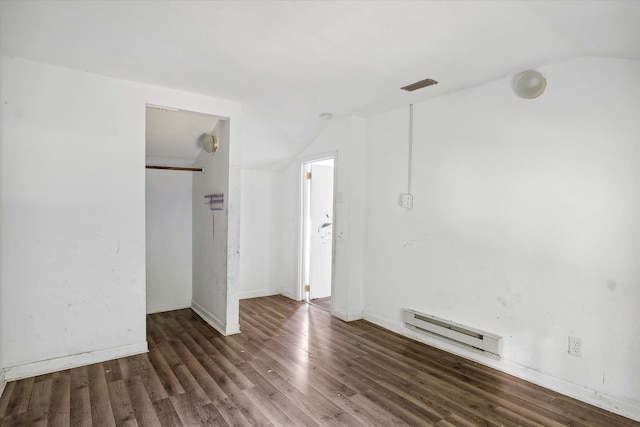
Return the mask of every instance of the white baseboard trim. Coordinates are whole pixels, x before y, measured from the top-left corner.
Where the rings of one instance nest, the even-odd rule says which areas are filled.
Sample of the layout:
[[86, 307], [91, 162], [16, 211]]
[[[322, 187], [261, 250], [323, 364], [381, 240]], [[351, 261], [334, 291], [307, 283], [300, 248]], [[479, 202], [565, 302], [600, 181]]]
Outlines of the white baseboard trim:
[[280, 294], [292, 300], [296, 301], [300, 301], [294, 293], [286, 289], [282, 289]]
[[139, 343], [107, 349], [88, 352], [65, 356], [4, 368], [5, 381], [11, 381], [78, 367], [92, 364], [123, 357], [131, 356], [148, 352], [148, 346], [146, 341]]
[[227, 336], [238, 334], [241, 334], [239, 322], [238, 324], [234, 324], [229, 326], [227, 333], [224, 335]]
[[191, 309], [200, 317], [217, 331], [221, 334], [225, 336], [232, 335], [240, 333], [239, 325], [231, 325], [232, 327], [229, 331], [224, 323], [213, 314], [205, 309], [195, 301], [191, 301]]
[[362, 319], [363, 317], [363, 313], [361, 312], [351, 313], [347, 313], [339, 310], [335, 310], [331, 312], [331, 315], [346, 322], [349, 322]]
[[444, 340], [417, 332], [404, 326], [403, 321], [394, 321], [366, 311], [363, 314], [363, 319], [404, 336], [492, 368], [576, 399], [592, 405], [640, 422], [640, 403], [623, 400], [607, 395], [541, 372], [507, 360], [496, 360]]
[[261, 290], [241, 292], [239, 295], [240, 300], [244, 299], [248, 299], [262, 297], [267, 297], [269, 296], [280, 295], [282, 290], [278, 289], [276, 290]]
[[176, 302], [168, 304], [154, 304], [147, 306], [147, 314], [151, 314], [170, 311], [183, 309], [191, 307], [191, 300], [184, 300], [182, 301]]
[[7, 382], [5, 378], [5, 369], [0, 369], [0, 396], [2, 396], [2, 394], [7, 384]]

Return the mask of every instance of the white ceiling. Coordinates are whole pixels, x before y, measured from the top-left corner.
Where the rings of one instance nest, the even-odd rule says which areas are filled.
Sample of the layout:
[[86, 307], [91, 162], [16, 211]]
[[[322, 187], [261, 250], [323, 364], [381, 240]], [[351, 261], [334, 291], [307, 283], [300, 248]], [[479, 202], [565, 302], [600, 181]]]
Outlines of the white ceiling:
[[[304, 1], [84, 1], [4, 1], [0, 1], [1, 50], [7, 55], [244, 102], [247, 115], [243, 155], [247, 165], [276, 164], [301, 151], [327, 124], [317, 118], [320, 113], [369, 116], [400, 106], [507, 76], [516, 72], [583, 55], [640, 59], [640, 1]], [[411, 94], [398, 90], [402, 86], [429, 77], [439, 81], [438, 85]]]
[[205, 134], [211, 134], [219, 119], [215, 116], [193, 112], [179, 111], [169, 111], [165, 109], [146, 107], [146, 157], [148, 163], [159, 164], [166, 164], [178, 166], [191, 166], [202, 149], [202, 139]]

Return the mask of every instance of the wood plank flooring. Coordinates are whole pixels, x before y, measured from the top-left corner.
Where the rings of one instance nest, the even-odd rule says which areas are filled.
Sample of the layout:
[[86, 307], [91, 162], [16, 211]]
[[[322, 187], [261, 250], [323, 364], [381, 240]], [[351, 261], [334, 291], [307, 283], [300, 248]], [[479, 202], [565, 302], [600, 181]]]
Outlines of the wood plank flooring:
[[331, 296], [328, 297], [320, 298], [313, 299], [309, 301], [309, 303], [324, 310], [329, 312], [331, 311], [331, 307], [332, 301]]
[[9, 383], [0, 399], [0, 425], [5, 426], [28, 425], [46, 426], [227, 426], [296, 426], [305, 425], [384, 426], [401, 425], [424, 426], [640, 426], [638, 423], [466, 360], [396, 335], [365, 321], [344, 323], [318, 308], [277, 296], [241, 301], [241, 335], [222, 337], [188, 309], [147, 316], [149, 353], [35, 377]]

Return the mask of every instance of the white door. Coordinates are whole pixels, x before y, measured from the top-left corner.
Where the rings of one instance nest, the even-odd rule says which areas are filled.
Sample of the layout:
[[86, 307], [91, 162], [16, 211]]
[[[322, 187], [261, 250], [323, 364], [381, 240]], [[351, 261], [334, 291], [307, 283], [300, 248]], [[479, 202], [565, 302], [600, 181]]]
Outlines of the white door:
[[306, 244], [304, 246], [306, 253], [304, 257], [306, 266], [305, 284], [309, 285], [307, 299], [312, 300], [331, 296], [332, 273], [333, 233], [333, 196], [334, 163], [333, 159], [307, 163], [305, 169], [305, 177], [307, 184], [306, 214], [304, 215]]

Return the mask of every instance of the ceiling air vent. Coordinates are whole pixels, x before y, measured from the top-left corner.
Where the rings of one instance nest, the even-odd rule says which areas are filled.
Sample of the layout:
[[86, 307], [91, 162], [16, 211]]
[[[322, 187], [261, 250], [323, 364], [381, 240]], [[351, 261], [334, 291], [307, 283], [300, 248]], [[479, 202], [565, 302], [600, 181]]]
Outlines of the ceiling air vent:
[[400, 88], [403, 90], [410, 92], [426, 87], [437, 84], [438, 82], [432, 79], [425, 79]]

